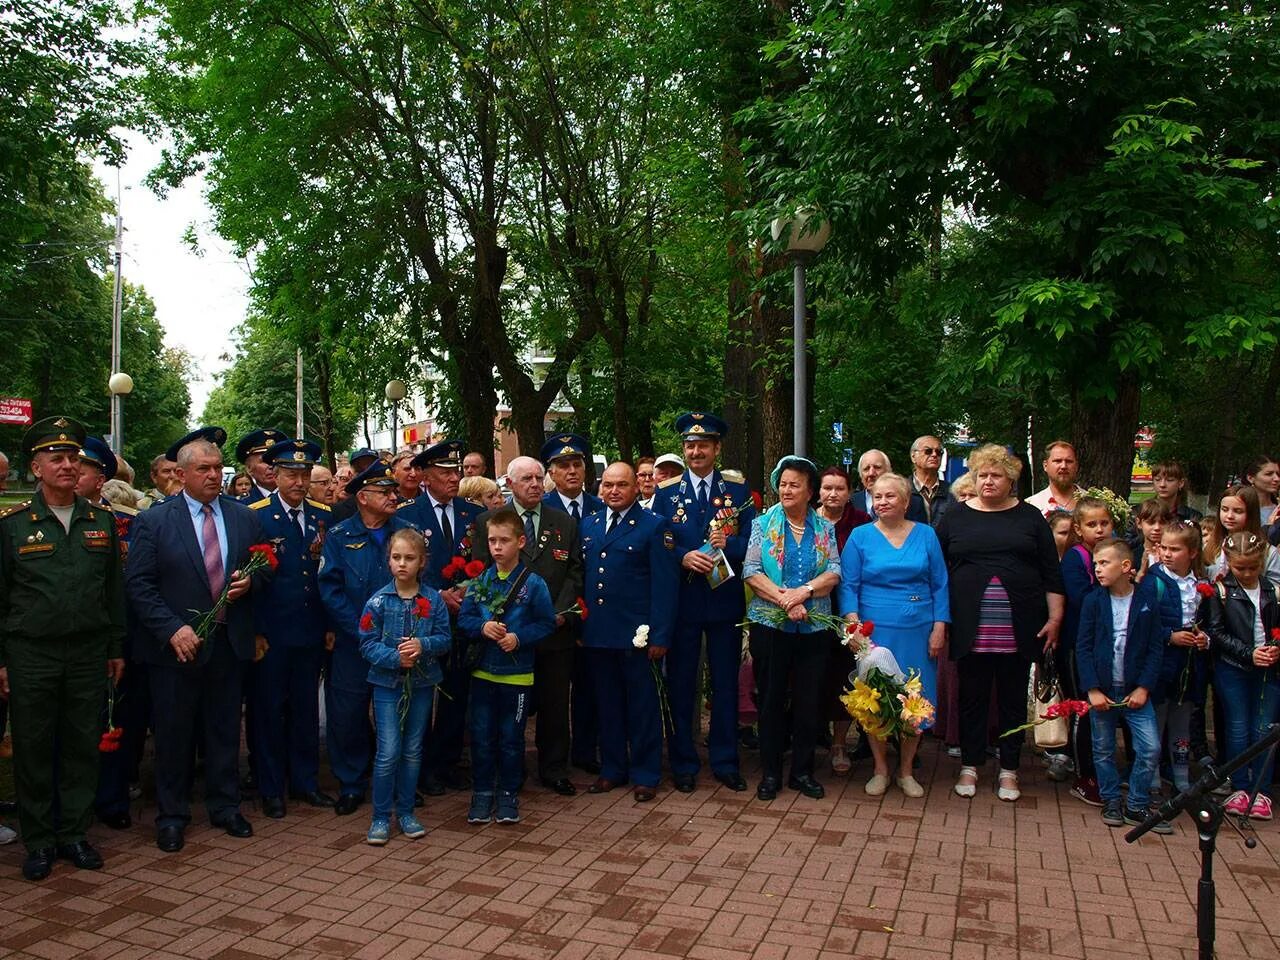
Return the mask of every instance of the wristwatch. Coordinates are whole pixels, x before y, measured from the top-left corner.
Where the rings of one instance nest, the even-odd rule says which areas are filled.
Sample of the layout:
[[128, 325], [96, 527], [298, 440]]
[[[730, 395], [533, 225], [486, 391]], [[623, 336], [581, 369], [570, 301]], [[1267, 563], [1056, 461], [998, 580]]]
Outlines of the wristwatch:
[[803, 584], [808, 591], [810, 598], [814, 596], [815, 591], [811, 583]]

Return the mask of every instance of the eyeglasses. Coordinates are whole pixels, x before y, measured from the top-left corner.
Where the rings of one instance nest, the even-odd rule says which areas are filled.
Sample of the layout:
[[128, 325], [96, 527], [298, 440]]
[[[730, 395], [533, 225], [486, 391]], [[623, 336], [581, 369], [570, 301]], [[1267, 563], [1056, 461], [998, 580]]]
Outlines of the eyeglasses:
[[642, 472], [637, 474], [638, 479], [651, 479], [655, 476], [652, 472]]
[[937, 455], [941, 455], [943, 451], [942, 448], [938, 447], [923, 446], [916, 449], [927, 456]]

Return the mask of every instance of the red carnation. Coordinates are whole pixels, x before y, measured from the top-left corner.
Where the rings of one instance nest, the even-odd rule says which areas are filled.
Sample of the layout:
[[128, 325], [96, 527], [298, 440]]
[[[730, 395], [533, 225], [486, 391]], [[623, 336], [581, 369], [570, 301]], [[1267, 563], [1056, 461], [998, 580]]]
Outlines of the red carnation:
[[858, 631], [862, 636], [869, 637], [871, 636], [874, 630], [875, 626], [874, 622], [869, 620], [864, 620], [859, 623]]
[[99, 752], [106, 753], [110, 753], [118, 751], [121, 746], [118, 736], [114, 737], [112, 735], [113, 731], [106, 731], [101, 738], [98, 747]]
[[464, 568], [467, 578], [475, 578], [483, 574], [486, 565], [481, 561], [477, 560], [473, 560], [466, 563]]
[[578, 597], [576, 601], [577, 609], [580, 619], [584, 620], [588, 618], [588, 609], [586, 601], [583, 597]]
[[415, 615], [419, 618], [425, 619], [430, 616], [431, 609], [431, 605], [429, 600], [423, 597], [418, 597], [415, 601]]
[[1270, 635], [1270, 645], [1280, 645], [1280, 627], [1271, 628]]
[[366, 611], [363, 615], [359, 623], [359, 626], [362, 631], [369, 631], [373, 629], [373, 621], [372, 614]]
[[250, 554], [261, 554], [265, 559], [271, 570], [275, 570], [278, 566], [278, 560], [274, 546], [266, 543], [250, 545], [249, 550]]
[[1201, 582], [1196, 585], [1196, 592], [1202, 597], [1208, 598], [1214, 594], [1214, 588], [1207, 582]]

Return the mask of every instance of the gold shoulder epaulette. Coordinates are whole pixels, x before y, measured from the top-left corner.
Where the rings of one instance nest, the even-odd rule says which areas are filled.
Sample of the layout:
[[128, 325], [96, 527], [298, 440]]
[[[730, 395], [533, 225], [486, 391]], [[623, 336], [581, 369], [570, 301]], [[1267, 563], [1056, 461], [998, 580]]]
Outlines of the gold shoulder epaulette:
[[270, 505], [271, 501], [271, 498], [267, 497], [249, 504], [249, 508], [256, 510], [263, 509]]
[[412, 498], [401, 503], [397, 506], [397, 510], [403, 509], [415, 503], [417, 498]]
[[332, 508], [328, 505], [322, 502], [307, 498], [306, 502], [316, 508], [327, 512], [331, 512]]
[[6, 508], [0, 508], [0, 520], [24, 511], [31, 506], [32, 501], [28, 501], [12, 505]]
[[683, 474], [680, 474], [662, 481], [658, 484], [658, 488], [665, 488], [679, 482], [683, 478]]

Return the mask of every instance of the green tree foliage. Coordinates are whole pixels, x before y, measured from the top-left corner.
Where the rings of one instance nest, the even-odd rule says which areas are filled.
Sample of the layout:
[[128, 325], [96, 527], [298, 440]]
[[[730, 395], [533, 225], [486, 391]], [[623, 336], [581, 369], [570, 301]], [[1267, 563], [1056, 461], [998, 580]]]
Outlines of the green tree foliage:
[[[930, 261], [961, 285], [940, 291], [930, 311], [944, 330], [941, 346], [952, 362], [952, 384], [966, 390], [997, 384], [1014, 386], [1067, 408], [1087, 477], [1126, 490], [1142, 387], [1173, 360], [1248, 351], [1276, 343], [1276, 164], [1280, 131], [1273, 119], [1280, 74], [1274, 16], [1231, 4], [1077, 2], [1051, 5], [906, 4], [873, 0], [817, 7], [814, 19], [769, 53], [803, 65], [812, 77], [796, 94], [760, 105], [756, 115], [772, 123], [771, 137], [757, 146], [758, 172], [769, 184], [774, 210], [783, 198], [800, 197], [820, 205], [836, 223], [825, 282], [874, 297], [894, 288], [904, 271]], [[779, 163], [780, 153], [804, 162]], [[957, 215], [942, 228], [947, 209]]]
[[[224, 455], [229, 465], [233, 462], [235, 445], [241, 437], [255, 429], [271, 427], [292, 435], [296, 425], [296, 346], [263, 318], [252, 318], [238, 329], [234, 355], [230, 357], [231, 365], [218, 376], [219, 382], [210, 395], [201, 417], [202, 423], [221, 426], [227, 431], [228, 443]], [[326, 460], [349, 448], [356, 431], [358, 401], [353, 390], [340, 380], [331, 384], [333, 421], [326, 429], [314, 357], [310, 362], [304, 350], [304, 435], [322, 444]]]

